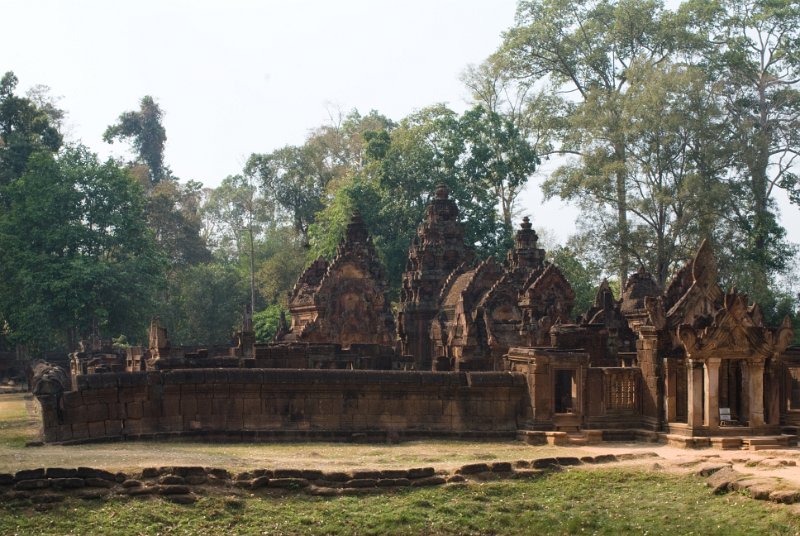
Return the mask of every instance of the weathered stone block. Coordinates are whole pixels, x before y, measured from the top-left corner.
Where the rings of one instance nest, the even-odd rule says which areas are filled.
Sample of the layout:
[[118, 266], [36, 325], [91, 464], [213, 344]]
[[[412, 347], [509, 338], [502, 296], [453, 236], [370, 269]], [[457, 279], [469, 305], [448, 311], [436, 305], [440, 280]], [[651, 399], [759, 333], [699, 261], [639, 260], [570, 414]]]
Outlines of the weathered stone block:
[[40, 479], [45, 478], [45, 468], [36, 468], [38, 469], [23, 470], [16, 472], [14, 476], [15, 481], [29, 480], [36, 479]]
[[111, 473], [111, 472], [100, 469], [84, 467], [79, 467], [77, 470], [77, 476], [84, 479], [91, 478], [97, 478], [105, 480], [112, 482], [115, 482], [116, 478], [115, 474]]
[[345, 482], [343, 487], [350, 488], [368, 488], [377, 487], [378, 483], [378, 480], [374, 478], [355, 478]]
[[157, 493], [161, 495], [167, 495], [186, 494], [190, 493], [189, 487], [185, 485], [158, 485], [157, 488]]
[[51, 481], [47, 479], [26, 479], [18, 481], [15, 485], [15, 490], [30, 490], [43, 489], [47, 488], [51, 485]]
[[425, 467], [423, 468], [413, 468], [408, 470], [408, 477], [413, 479], [418, 478], [423, 478], [435, 475], [435, 469], [432, 467]]
[[74, 477], [70, 478], [54, 478], [50, 480], [52, 487], [56, 489], [74, 489], [81, 488], [85, 486], [85, 481], [81, 478]]
[[77, 469], [53, 468], [47, 468], [45, 471], [45, 476], [48, 478], [73, 478], [78, 476], [78, 472]]
[[72, 426], [72, 439], [87, 439], [89, 436], [89, 425], [84, 422], [79, 423], [74, 423]]
[[132, 401], [125, 404], [125, 411], [126, 419], [142, 419], [143, 415], [142, 401]]
[[191, 416], [192, 417], [197, 414], [197, 404], [195, 396], [184, 396], [180, 399], [179, 410], [181, 415], [185, 417]]
[[105, 421], [99, 422], [91, 422], [88, 424], [89, 434], [89, 438], [98, 438], [105, 437], [106, 434]]
[[105, 432], [106, 436], [111, 437], [115, 437], [121, 435], [123, 429], [123, 425], [121, 420], [106, 420], [105, 423]]
[[186, 482], [184, 478], [180, 476], [171, 474], [166, 474], [168, 475], [162, 475], [158, 480], [158, 484], [171, 485], [185, 484]]
[[86, 478], [84, 480], [86, 487], [105, 488], [109, 488], [113, 487], [114, 483], [104, 479], [96, 478]]
[[161, 416], [166, 417], [173, 417], [181, 415], [181, 398], [178, 396], [169, 396], [165, 395], [162, 400], [162, 409]]
[[455, 471], [459, 474], [475, 474], [485, 472], [489, 472], [490, 468], [488, 464], [484, 463], [475, 463], [473, 464], [468, 464], [461, 467]]
[[411, 481], [407, 478], [383, 478], [377, 481], [378, 487], [405, 487], [411, 485]]
[[308, 480], [301, 478], [275, 478], [269, 480], [267, 486], [271, 488], [277, 488], [294, 489], [303, 488], [309, 486]]

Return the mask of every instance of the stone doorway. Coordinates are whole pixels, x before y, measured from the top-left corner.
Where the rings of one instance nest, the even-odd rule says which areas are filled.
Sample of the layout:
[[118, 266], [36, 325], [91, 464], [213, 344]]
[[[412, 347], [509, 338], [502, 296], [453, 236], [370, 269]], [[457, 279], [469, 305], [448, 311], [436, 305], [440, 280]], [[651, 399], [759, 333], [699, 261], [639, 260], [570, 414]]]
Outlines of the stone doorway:
[[555, 370], [554, 383], [554, 403], [555, 413], [568, 414], [575, 413], [577, 408], [577, 393], [576, 370], [572, 369]]

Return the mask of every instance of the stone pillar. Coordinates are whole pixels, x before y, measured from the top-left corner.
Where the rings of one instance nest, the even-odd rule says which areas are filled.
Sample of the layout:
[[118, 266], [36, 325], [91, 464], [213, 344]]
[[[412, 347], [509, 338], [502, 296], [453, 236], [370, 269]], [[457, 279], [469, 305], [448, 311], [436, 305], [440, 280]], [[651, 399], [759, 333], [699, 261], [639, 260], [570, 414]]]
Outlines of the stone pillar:
[[658, 343], [657, 331], [651, 326], [641, 326], [638, 331], [639, 338], [636, 342], [637, 358], [643, 377], [642, 388], [642, 408], [643, 416], [655, 426], [660, 426], [662, 397], [659, 391], [659, 376]]
[[705, 362], [704, 406], [705, 412], [705, 425], [711, 429], [715, 429], [719, 428], [720, 421], [719, 408], [719, 373], [721, 358], [708, 358]]
[[763, 393], [764, 377], [764, 360], [748, 360], [748, 380], [749, 416], [749, 427], [758, 427], [764, 425]]
[[663, 359], [664, 369], [664, 407], [666, 424], [677, 421], [677, 372], [674, 365], [669, 358]]
[[767, 403], [765, 420], [768, 425], [779, 425], [780, 421], [781, 405], [780, 390], [781, 375], [778, 366], [773, 358], [767, 368], [767, 383], [765, 387], [767, 395]]
[[698, 360], [688, 359], [687, 362], [688, 401], [687, 416], [687, 421], [689, 428], [699, 428], [703, 426], [703, 398], [702, 394], [703, 390], [703, 362]]

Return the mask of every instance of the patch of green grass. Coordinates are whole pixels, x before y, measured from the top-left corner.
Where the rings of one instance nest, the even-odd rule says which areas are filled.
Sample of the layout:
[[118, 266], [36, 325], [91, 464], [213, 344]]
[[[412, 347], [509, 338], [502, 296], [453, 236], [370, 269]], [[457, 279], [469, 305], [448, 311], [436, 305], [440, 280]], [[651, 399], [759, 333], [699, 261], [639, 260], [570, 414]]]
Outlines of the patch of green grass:
[[4, 447], [13, 448], [11, 449], [24, 447], [26, 442], [36, 438], [38, 434], [36, 421], [29, 415], [26, 407], [25, 394], [15, 393], [13, 394], [3, 394], [0, 398], [0, 448]]
[[39, 513], [26, 504], [0, 504], [0, 533], [37, 534], [168, 534], [514, 534], [726, 534], [793, 534], [800, 531], [800, 520], [783, 507], [736, 495], [714, 496], [699, 478], [669, 474], [605, 468], [567, 471], [528, 481], [507, 481], [418, 489], [406, 489], [363, 497], [316, 498], [301, 494], [203, 497], [193, 506], [179, 506], [157, 499], [138, 500], [116, 499], [98, 504], [70, 500]]

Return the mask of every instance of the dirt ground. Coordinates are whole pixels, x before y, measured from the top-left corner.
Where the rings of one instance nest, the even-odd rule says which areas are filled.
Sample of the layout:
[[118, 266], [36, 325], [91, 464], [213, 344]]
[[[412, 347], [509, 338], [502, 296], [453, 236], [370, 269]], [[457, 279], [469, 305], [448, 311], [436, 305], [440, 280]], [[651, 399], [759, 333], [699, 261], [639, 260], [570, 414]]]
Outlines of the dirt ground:
[[84, 466], [124, 471], [171, 465], [222, 467], [234, 470], [261, 468], [312, 468], [330, 471], [374, 468], [378, 469], [420, 466], [431, 466], [443, 470], [452, 470], [466, 463], [527, 460], [555, 456], [584, 456], [652, 452], [658, 456], [629, 462], [659, 470], [694, 472], [705, 464], [731, 464], [736, 471], [758, 478], [773, 478], [794, 489], [800, 489], [800, 448], [760, 451], [705, 449], [686, 449], [651, 443], [629, 443], [607, 442], [595, 445], [575, 447], [531, 446], [518, 441], [494, 442], [452, 441], [415, 441], [396, 444], [351, 443], [206, 443], [191, 441], [149, 441], [104, 443], [73, 446], [50, 445], [26, 448], [24, 442], [37, 439], [37, 416], [33, 413], [34, 405], [21, 394], [0, 394], [0, 473], [40, 467], [75, 467]]

